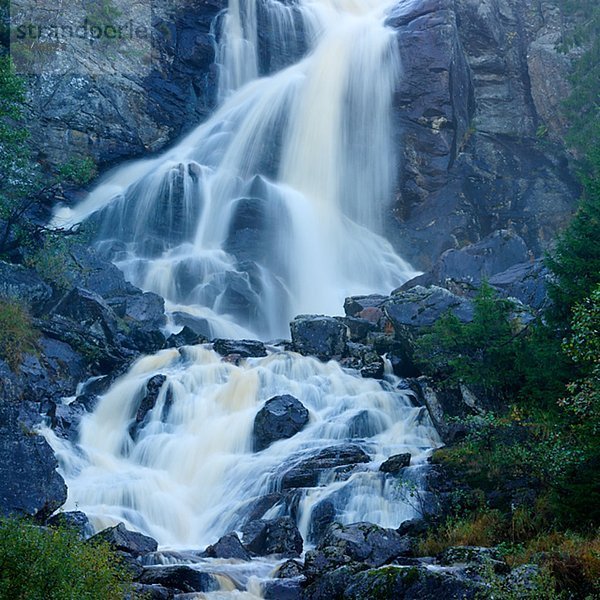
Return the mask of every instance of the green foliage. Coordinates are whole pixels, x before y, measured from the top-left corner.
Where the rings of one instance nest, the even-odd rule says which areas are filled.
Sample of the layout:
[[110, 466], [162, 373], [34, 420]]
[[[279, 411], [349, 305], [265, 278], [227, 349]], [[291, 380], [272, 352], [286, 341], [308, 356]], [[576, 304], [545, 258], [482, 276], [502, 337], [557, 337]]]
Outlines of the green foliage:
[[584, 193], [577, 213], [569, 226], [560, 237], [555, 251], [545, 260], [555, 279], [550, 287], [550, 293], [555, 305], [553, 313], [554, 321], [565, 328], [570, 320], [573, 307], [586, 299], [600, 282], [600, 146], [590, 156], [590, 170], [584, 177]]
[[90, 157], [77, 157], [70, 160], [58, 168], [58, 174], [61, 180], [72, 182], [80, 186], [85, 185], [91, 181], [97, 174], [97, 168], [94, 160]]
[[443, 379], [447, 385], [456, 385], [461, 383], [480, 386], [488, 391], [504, 396], [509, 395], [518, 381], [518, 374], [516, 361], [519, 341], [516, 332], [517, 325], [511, 319], [513, 304], [509, 301], [498, 297], [488, 284], [483, 284], [474, 302], [475, 306], [474, 318], [471, 323], [464, 324], [451, 312], [446, 313], [433, 326], [430, 332], [419, 339], [416, 344], [416, 360], [426, 374]]
[[22, 79], [16, 75], [10, 57], [0, 55], [0, 254], [5, 252], [14, 229], [20, 222], [26, 211], [38, 200], [40, 187], [40, 178], [37, 166], [32, 160], [28, 145], [29, 133], [24, 124], [25, 85]]
[[37, 240], [36, 247], [29, 252], [25, 260], [25, 264], [29, 267], [37, 271], [43, 279], [59, 290], [63, 290], [68, 288], [71, 282], [69, 276], [69, 272], [74, 270], [76, 266], [69, 252], [69, 242], [65, 236], [58, 232], [47, 232]]
[[571, 79], [573, 91], [565, 103], [565, 111], [570, 123], [568, 141], [579, 153], [585, 163], [592, 152], [600, 146], [600, 4], [594, 0], [560, 0], [561, 9], [567, 17], [574, 17], [577, 25], [568, 29], [559, 48], [564, 51], [574, 48], [580, 49], [580, 55], [575, 64]]
[[0, 300], [0, 358], [6, 361], [13, 370], [17, 370], [22, 362], [23, 354], [30, 352], [34, 352], [36, 348], [36, 343], [39, 335], [33, 326], [28, 312], [23, 306], [13, 301], [4, 300]]
[[119, 563], [119, 559], [106, 543], [91, 544], [78, 539], [75, 533], [67, 529], [54, 529], [37, 527], [26, 522], [6, 519], [0, 521], [0, 597], [15, 600], [122, 600], [127, 589], [128, 576]]
[[569, 396], [561, 400], [561, 405], [574, 414], [580, 425], [588, 431], [590, 435], [594, 436], [600, 433], [600, 284], [590, 297], [575, 307], [572, 325], [572, 334], [564, 343], [564, 348], [566, 352], [579, 367], [582, 377], [568, 384]]

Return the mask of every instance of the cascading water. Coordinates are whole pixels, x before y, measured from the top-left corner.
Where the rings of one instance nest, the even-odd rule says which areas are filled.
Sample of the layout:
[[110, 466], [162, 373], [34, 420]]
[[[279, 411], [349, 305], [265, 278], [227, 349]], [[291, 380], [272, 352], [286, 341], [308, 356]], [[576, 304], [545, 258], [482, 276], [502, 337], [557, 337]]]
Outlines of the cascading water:
[[[205, 323], [209, 337], [287, 337], [289, 319], [300, 313], [336, 313], [348, 294], [388, 292], [415, 274], [380, 234], [380, 218], [393, 192], [395, 159], [390, 137], [391, 96], [399, 68], [393, 33], [383, 26], [387, 0], [304, 0], [289, 7], [275, 0], [230, 0], [217, 55], [222, 67], [220, 86], [221, 106], [212, 118], [159, 158], [136, 162], [114, 172], [76, 208], [58, 210], [53, 223], [63, 226], [92, 218], [99, 227], [99, 243], [134, 284], [165, 296], [170, 313], [183, 312]], [[268, 356], [231, 365], [206, 345], [163, 351], [140, 360], [103, 395], [94, 413], [83, 419], [77, 447], [46, 433], [59, 458], [70, 491], [66, 509], [84, 510], [98, 529], [121, 521], [170, 547], [200, 548], [244, 523], [259, 498], [286, 488], [286, 472], [321, 449], [352, 442], [371, 458], [343, 478], [333, 469], [324, 472], [316, 485], [294, 490], [294, 515], [305, 540], [310, 542], [312, 509], [327, 499], [341, 522], [369, 521], [393, 528], [415, 513], [396, 481], [377, 471], [380, 463], [391, 454], [411, 452], [415, 466], [411, 473], [418, 482], [419, 466], [439, 440], [424, 409], [414, 407], [409, 392], [397, 390], [393, 374], [381, 382], [364, 378], [330, 363], [274, 349]], [[259, 452], [253, 452], [252, 429], [255, 415], [265, 400], [279, 394], [290, 394], [301, 400], [311, 415], [304, 430]], [[159, 373], [164, 376], [156, 404], [138, 429], [130, 428], [149, 380]], [[268, 509], [268, 518], [290, 512], [289, 493]], [[259, 40], [259, 20], [270, 32], [269, 40]]]

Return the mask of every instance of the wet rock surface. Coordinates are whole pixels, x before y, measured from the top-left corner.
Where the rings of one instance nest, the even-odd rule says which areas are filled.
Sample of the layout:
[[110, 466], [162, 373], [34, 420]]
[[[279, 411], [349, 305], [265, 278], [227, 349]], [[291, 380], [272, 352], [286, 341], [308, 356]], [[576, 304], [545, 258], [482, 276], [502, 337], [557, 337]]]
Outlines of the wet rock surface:
[[254, 437], [254, 450], [259, 451], [265, 449], [277, 440], [289, 438], [301, 431], [308, 422], [309, 418], [308, 411], [299, 400], [289, 394], [270, 398], [259, 411], [255, 417], [253, 433]]
[[57, 471], [58, 463], [51, 448], [44, 438], [32, 429], [33, 422], [40, 419], [32, 411], [31, 407], [0, 401], [0, 515], [33, 516], [42, 521], [49, 516], [65, 502], [67, 495], [67, 488], [62, 478]]
[[347, 326], [335, 318], [319, 315], [302, 315], [295, 318], [290, 324], [293, 350], [301, 354], [315, 356], [322, 360], [328, 360], [345, 355], [349, 334]]

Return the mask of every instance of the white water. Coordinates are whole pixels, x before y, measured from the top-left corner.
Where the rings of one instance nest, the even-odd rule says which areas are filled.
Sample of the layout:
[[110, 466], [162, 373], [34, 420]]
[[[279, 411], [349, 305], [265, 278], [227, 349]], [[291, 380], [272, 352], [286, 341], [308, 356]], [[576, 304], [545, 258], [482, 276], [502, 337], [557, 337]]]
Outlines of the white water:
[[[54, 225], [76, 224], [93, 216], [100, 227], [100, 248], [108, 249], [129, 280], [166, 298], [168, 309], [206, 320], [214, 337], [288, 337], [288, 322], [296, 313], [338, 313], [346, 295], [390, 291], [415, 274], [378, 232], [394, 187], [395, 158], [390, 138], [390, 108], [394, 80], [401, 75], [392, 32], [382, 27], [388, 0], [304, 0], [288, 7], [274, 0], [231, 0], [217, 57], [222, 66], [219, 93], [223, 103], [213, 117], [160, 157], [127, 165], [114, 172], [77, 207], [57, 210]], [[278, 351], [263, 359], [249, 359], [238, 366], [225, 362], [208, 345], [166, 351], [141, 359], [103, 395], [95, 412], [82, 421], [77, 447], [45, 432], [57, 454], [70, 492], [65, 510], [84, 510], [98, 529], [120, 522], [154, 537], [163, 547], [201, 549], [242, 524], [257, 498], [279, 490], [285, 470], [320, 449], [352, 441], [369, 454], [371, 462], [359, 466], [346, 478], [325, 472], [318, 486], [295, 491], [295, 517], [305, 540], [310, 541], [311, 511], [323, 500], [332, 501], [340, 522], [371, 521], [390, 528], [415, 515], [415, 508], [397, 481], [377, 471], [381, 462], [394, 453], [412, 452], [414, 468], [407, 471], [416, 483], [426, 455], [440, 441], [423, 409], [414, 407], [409, 393], [396, 389], [397, 380], [391, 375], [382, 383], [343, 370], [337, 365]], [[310, 410], [310, 423], [303, 431], [260, 452], [252, 453], [252, 428], [255, 415], [265, 401], [276, 394], [293, 394]], [[148, 380], [157, 373], [167, 376], [156, 405], [135, 440], [128, 433]], [[262, 564], [244, 579], [245, 592], [222, 592], [227, 597], [256, 597], [271, 566]], [[272, 33], [267, 50], [259, 53], [259, 22]], [[264, 516], [271, 518], [289, 512], [289, 498], [274, 505]], [[355, 431], [359, 414], [363, 431]], [[221, 571], [231, 576], [231, 565]]]
[[[335, 0], [306, 1], [290, 8], [274, 0], [232, 0], [218, 54], [223, 63], [220, 92], [225, 101], [216, 114], [173, 148], [156, 159], [139, 161], [116, 170], [77, 207], [57, 210], [54, 225], [73, 225], [96, 213], [105, 247], [112, 247], [115, 261], [135, 284], [158, 293], [175, 305], [203, 310], [213, 336], [225, 336], [233, 323], [254, 337], [269, 339], [288, 336], [288, 321], [299, 313], [336, 313], [347, 295], [390, 291], [416, 274], [378, 233], [393, 194], [396, 161], [391, 140], [390, 107], [394, 82], [400, 73], [393, 32], [383, 27], [387, 0]], [[260, 24], [272, 32], [269, 51], [294, 55], [303, 44], [309, 53], [267, 77], [257, 78], [260, 66], [257, 44], [258, 15], [262, 15]]]

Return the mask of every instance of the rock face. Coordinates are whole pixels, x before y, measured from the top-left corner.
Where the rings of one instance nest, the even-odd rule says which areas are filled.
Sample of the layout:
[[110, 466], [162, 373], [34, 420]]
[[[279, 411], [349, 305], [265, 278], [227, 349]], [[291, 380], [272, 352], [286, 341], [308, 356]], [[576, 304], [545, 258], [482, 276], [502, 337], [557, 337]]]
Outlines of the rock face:
[[313, 355], [325, 361], [335, 357], [340, 357], [345, 354], [349, 334], [347, 326], [341, 321], [334, 318], [320, 315], [302, 315], [295, 318], [290, 325], [293, 349], [303, 355]]
[[0, 515], [30, 515], [42, 520], [49, 516], [65, 502], [67, 495], [67, 490], [63, 480], [56, 470], [58, 463], [51, 448], [44, 438], [29, 429], [28, 422], [31, 417], [23, 413], [23, 407], [4, 401], [0, 401]]
[[350, 472], [356, 464], [369, 462], [369, 456], [358, 446], [354, 444], [345, 444], [322, 449], [312, 456], [295, 461], [292, 467], [286, 465], [282, 466], [281, 485], [282, 489], [317, 486], [323, 472], [334, 468], [339, 475]]
[[196, 570], [188, 566], [183, 565], [179, 566], [168, 566], [150, 567], [145, 569], [139, 580], [142, 584], [149, 585], [157, 584], [166, 588], [173, 589], [183, 593], [206, 592], [218, 591], [219, 587], [219, 583], [213, 575]]
[[387, 459], [380, 467], [380, 471], [387, 473], [394, 474], [398, 474], [402, 469], [407, 467], [410, 465], [411, 457], [411, 453], [404, 453], [402, 454], [394, 455]]
[[[562, 26], [559, 12], [554, 3], [543, 1], [534, 6], [524, 0], [432, 0], [402, 3], [391, 11], [387, 23], [397, 30], [404, 75], [398, 83], [395, 102], [398, 146], [402, 153], [397, 200], [394, 209], [395, 222], [390, 221], [391, 235], [402, 255], [421, 268], [428, 269], [443, 251], [474, 243], [497, 230], [512, 227], [537, 256], [572, 214], [578, 190], [568, 169], [565, 152], [554, 141], [565, 124], [554, 118], [567, 89], [568, 59], [553, 46]], [[540, 130], [554, 133], [540, 141]]]
[[290, 395], [282, 395], [269, 399], [255, 417], [253, 434], [255, 451], [263, 450], [277, 440], [289, 438], [296, 434], [308, 423], [309, 417], [308, 411], [299, 400]]
[[242, 530], [244, 547], [256, 556], [264, 556], [275, 554], [287, 557], [297, 557], [302, 553], [303, 545], [302, 537], [291, 517], [280, 517], [275, 519], [253, 521], [243, 526]]
[[[76, 54], [77, 68], [47, 72], [32, 78], [32, 129], [37, 147], [43, 148], [44, 158], [55, 165], [66, 161], [65, 151], [75, 155], [91, 156], [101, 165], [110, 164], [141, 154], [158, 150], [203, 119], [214, 106], [216, 98], [216, 83], [215, 46], [210, 24], [226, 3], [219, 0], [207, 0], [197, 3], [186, 0], [176, 0], [169, 3], [151, 2], [140, 8], [141, 20], [147, 10], [147, 26], [151, 39], [147, 40], [147, 52], [127, 52], [104, 55], [93, 45], [85, 46]], [[127, 14], [125, 0], [115, 0], [111, 6]], [[80, 18], [73, 11], [72, 22]]]
[[91, 540], [103, 541], [108, 543], [116, 550], [135, 556], [139, 556], [157, 551], [158, 546], [157, 542], [148, 536], [135, 532], [126, 529], [123, 523], [118, 525], [104, 530], [95, 535]]

